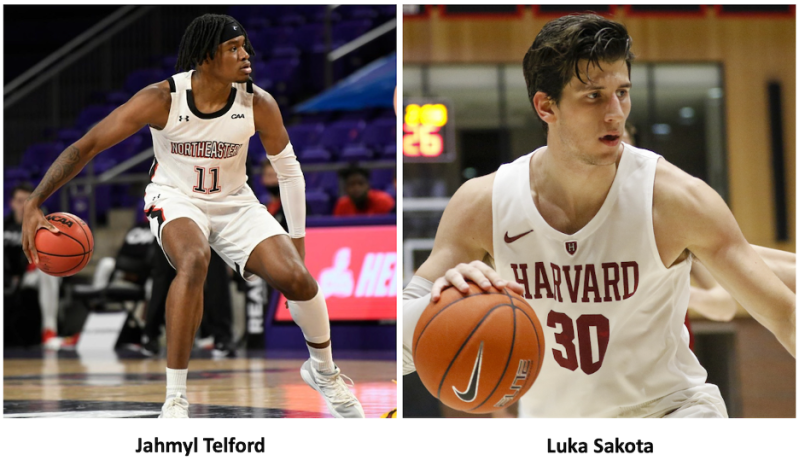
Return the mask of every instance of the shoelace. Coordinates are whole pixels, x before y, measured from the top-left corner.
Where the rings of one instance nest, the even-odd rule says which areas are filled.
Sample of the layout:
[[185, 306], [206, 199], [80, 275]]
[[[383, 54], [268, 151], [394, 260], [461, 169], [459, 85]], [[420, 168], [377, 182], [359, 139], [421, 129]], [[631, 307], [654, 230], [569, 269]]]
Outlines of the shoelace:
[[182, 397], [179, 392], [176, 396], [171, 398], [167, 400], [164, 407], [164, 411], [171, 414], [175, 412], [183, 413], [188, 410], [189, 404], [187, 400]]
[[326, 395], [335, 403], [339, 403], [349, 407], [355, 405], [357, 400], [349, 390], [354, 387], [354, 382], [348, 377], [342, 374], [338, 374], [331, 376], [327, 376], [320, 374], [317, 382], [321, 389], [325, 391]]

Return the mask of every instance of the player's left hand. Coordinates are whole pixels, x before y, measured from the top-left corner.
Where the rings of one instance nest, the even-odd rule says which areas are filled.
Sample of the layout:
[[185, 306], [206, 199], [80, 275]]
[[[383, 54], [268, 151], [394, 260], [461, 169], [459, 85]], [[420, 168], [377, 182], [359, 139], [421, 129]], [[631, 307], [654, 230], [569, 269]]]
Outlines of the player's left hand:
[[291, 240], [298, 252], [300, 256], [304, 263], [305, 255], [304, 237], [300, 237], [302, 238], [291, 238]]

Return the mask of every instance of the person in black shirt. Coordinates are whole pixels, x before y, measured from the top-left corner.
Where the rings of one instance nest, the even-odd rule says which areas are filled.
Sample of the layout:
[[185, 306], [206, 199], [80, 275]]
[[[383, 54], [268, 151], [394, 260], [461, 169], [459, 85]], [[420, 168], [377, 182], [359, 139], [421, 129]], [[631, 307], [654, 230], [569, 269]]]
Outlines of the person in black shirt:
[[22, 216], [25, 201], [34, 190], [29, 183], [22, 183], [12, 188], [10, 204], [12, 213], [4, 219], [4, 294], [9, 297], [20, 299], [22, 290], [28, 288], [36, 289], [38, 293], [38, 300], [42, 315], [42, 345], [49, 350], [72, 349], [77, 342], [77, 335], [62, 338], [58, 337], [57, 330], [58, 298], [62, 278], [48, 275], [43, 272], [28, 262], [22, 248]]

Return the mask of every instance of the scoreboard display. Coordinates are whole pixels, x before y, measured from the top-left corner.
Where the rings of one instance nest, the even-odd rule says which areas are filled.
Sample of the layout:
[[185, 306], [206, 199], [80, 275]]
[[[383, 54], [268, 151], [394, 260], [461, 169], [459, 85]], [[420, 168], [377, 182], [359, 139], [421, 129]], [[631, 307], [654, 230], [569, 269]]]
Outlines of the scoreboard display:
[[455, 159], [454, 134], [454, 125], [452, 120], [451, 105], [444, 99], [429, 99], [423, 100], [409, 99], [404, 108], [403, 127], [403, 148], [404, 162], [409, 163], [450, 162]]

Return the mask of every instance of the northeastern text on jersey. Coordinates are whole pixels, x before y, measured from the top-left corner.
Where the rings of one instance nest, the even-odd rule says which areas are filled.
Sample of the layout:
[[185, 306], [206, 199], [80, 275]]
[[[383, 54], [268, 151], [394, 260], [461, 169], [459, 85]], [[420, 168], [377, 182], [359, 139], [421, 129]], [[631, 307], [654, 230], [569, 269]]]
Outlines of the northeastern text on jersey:
[[171, 142], [171, 153], [182, 156], [203, 158], [220, 159], [225, 159], [235, 157], [239, 151], [243, 144], [230, 143], [218, 141], [197, 141], [195, 142]]

